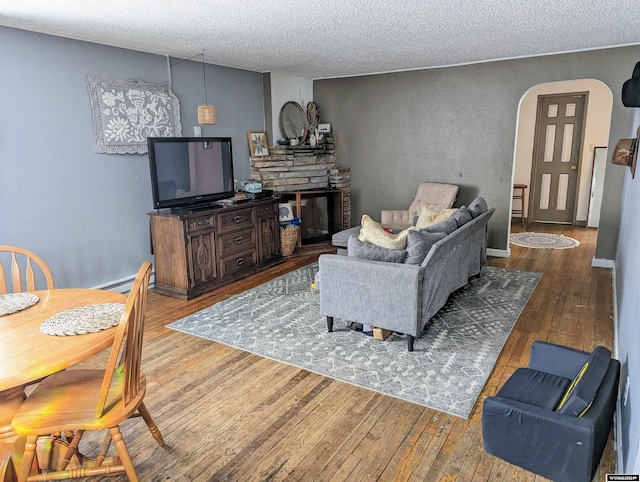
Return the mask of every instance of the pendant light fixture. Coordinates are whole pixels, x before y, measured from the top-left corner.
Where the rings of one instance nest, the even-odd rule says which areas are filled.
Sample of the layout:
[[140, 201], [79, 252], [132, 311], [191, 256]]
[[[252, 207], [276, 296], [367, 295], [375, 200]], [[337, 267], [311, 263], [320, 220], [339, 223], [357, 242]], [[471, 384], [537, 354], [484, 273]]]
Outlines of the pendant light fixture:
[[203, 78], [204, 83], [205, 99], [205, 104], [198, 105], [197, 113], [198, 123], [202, 125], [215, 125], [217, 121], [217, 110], [215, 106], [208, 104], [207, 99], [207, 89], [205, 68], [204, 55], [204, 51], [203, 49], [201, 54], [202, 58]]

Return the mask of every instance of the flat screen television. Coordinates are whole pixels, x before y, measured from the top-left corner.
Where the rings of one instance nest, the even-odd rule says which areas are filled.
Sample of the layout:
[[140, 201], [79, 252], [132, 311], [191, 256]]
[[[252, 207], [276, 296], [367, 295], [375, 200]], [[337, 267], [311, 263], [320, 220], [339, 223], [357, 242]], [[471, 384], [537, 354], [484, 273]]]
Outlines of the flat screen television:
[[216, 201], [234, 196], [234, 185], [232, 143], [231, 138], [195, 137], [151, 137], [147, 138], [154, 209], [170, 208], [174, 210], [194, 209], [214, 205]]

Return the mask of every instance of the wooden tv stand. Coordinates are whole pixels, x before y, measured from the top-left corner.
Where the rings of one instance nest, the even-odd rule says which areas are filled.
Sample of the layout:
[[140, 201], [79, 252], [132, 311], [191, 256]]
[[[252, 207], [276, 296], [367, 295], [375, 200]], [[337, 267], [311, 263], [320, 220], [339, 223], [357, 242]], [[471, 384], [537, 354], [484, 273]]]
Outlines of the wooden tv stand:
[[279, 198], [270, 198], [201, 210], [177, 212], [149, 212], [152, 249], [155, 263], [155, 279], [154, 290], [159, 293], [183, 299], [190, 299], [268, 268], [283, 261], [280, 248], [278, 209]]

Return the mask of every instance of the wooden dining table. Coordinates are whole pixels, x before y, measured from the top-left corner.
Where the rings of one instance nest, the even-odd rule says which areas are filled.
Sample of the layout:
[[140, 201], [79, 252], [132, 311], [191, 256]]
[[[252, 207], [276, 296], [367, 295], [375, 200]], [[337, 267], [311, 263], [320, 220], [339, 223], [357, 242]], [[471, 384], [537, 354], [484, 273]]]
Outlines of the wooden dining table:
[[65, 336], [54, 336], [45, 334], [39, 329], [42, 322], [53, 316], [66, 310], [88, 305], [104, 303], [126, 303], [126, 296], [115, 292], [91, 289], [54, 289], [33, 292], [39, 297], [39, 301], [34, 305], [21, 311], [0, 317], [0, 481], [5, 482], [18, 480], [16, 476], [24, 449], [25, 438], [15, 434], [11, 424], [13, 417], [26, 397], [25, 388], [28, 384], [70, 367], [86, 359], [111, 345], [116, 331], [115, 327], [89, 334]]

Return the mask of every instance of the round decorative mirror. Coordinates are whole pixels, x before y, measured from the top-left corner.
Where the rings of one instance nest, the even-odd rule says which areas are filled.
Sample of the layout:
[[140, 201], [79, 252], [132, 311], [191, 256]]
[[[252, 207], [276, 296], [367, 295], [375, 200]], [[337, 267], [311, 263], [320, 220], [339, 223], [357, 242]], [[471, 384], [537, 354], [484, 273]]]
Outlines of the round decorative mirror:
[[288, 139], [293, 139], [297, 138], [299, 144], [304, 143], [308, 134], [307, 119], [307, 115], [301, 106], [296, 101], [290, 101], [285, 103], [281, 109], [280, 116], [280, 128], [283, 135]]

